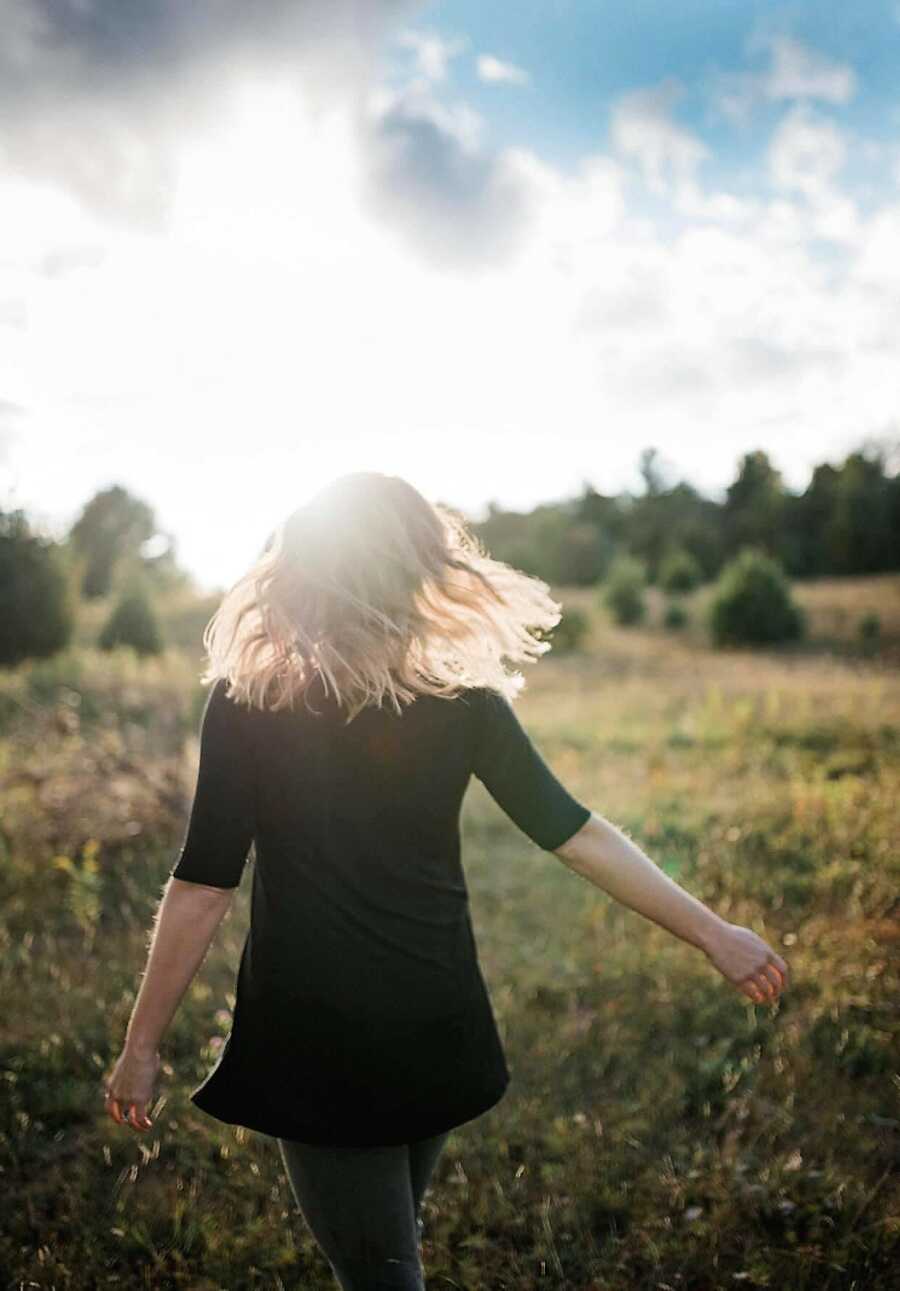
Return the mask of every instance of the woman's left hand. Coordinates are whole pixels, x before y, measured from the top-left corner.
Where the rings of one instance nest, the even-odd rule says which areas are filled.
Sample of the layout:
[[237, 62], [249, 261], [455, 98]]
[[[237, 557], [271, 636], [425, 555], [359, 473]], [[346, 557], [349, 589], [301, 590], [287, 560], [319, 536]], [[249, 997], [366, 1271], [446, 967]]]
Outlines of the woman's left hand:
[[136, 1130], [144, 1132], [153, 1126], [147, 1112], [147, 1108], [153, 1097], [154, 1087], [160, 1064], [159, 1051], [140, 1055], [126, 1046], [114, 1066], [105, 1078], [103, 1088], [107, 1113], [119, 1124], [125, 1124]]

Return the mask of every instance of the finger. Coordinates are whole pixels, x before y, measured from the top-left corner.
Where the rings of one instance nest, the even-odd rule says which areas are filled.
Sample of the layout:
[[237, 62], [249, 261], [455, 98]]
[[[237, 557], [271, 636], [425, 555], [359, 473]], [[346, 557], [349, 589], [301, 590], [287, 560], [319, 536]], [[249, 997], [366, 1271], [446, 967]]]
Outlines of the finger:
[[783, 989], [786, 978], [784, 973], [771, 957], [765, 966], [764, 964], [764, 969], [771, 978], [776, 981], [780, 989]]
[[108, 1109], [113, 1119], [119, 1124], [123, 1124], [122, 1112], [120, 1104], [120, 1100], [114, 1098], [110, 1098], [108, 1104]]
[[140, 1100], [133, 1103], [135, 1125], [142, 1129], [150, 1128], [151, 1122], [146, 1110], [147, 1104], [145, 1100]]
[[763, 966], [755, 975], [755, 980], [764, 997], [768, 1001], [773, 1001], [777, 993], [776, 984], [767, 974]]
[[125, 1123], [130, 1127], [136, 1129], [141, 1129], [138, 1120], [136, 1104], [132, 1101], [129, 1101], [125, 1108]]

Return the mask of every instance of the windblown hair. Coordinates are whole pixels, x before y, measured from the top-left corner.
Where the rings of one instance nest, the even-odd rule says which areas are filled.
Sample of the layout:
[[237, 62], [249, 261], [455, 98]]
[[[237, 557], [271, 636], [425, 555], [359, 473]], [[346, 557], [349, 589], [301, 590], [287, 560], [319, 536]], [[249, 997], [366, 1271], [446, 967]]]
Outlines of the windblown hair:
[[562, 607], [550, 597], [547, 584], [489, 556], [462, 516], [441, 503], [431, 504], [405, 480], [377, 472], [356, 472], [336, 478], [275, 528], [251, 568], [229, 589], [202, 634], [209, 661], [202, 681], [228, 680], [230, 694], [240, 702], [272, 711], [293, 706], [315, 675], [348, 713], [347, 722], [370, 703], [380, 707], [388, 695], [397, 713], [422, 693], [451, 699], [469, 686], [489, 686], [511, 699], [523, 689], [524, 677], [503, 663], [533, 662], [552, 647], [533, 634], [558, 624]]

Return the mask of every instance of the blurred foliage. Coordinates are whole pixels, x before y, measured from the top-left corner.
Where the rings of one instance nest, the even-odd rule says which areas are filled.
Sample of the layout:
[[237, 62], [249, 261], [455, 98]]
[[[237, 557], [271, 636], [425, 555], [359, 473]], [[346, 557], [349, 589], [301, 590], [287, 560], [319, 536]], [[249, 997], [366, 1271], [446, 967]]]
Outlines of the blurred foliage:
[[101, 649], [109, 650], [122, 646], [132, 647], [140, 655], [159, 654], [163, 647], [157, 618], [144, 586], [137, 584], [123, 591], [102, 630], [97, 643]]
[[744, 454], [721, 502], [703, 496], [688, 483], [675, 480], [673, 467], [659, 463], [656, 449], [644, 449], [639, 458], [642, 492], [604, 495], [586, 481], [578, 497], [524, 512], [508, 511], [491, 502], [486, 519], [473, 526], [493, 556], [554, 584], [580, 588], [602, 583], [616, 554], [625, 553], [644, 561], [648, 583], [671, 591], [692, 589], [667, 587], [663, 571], [674, 550], [692, 560], [690, 579], [709, 583], [743, 547], [754, 546], [779, 562], [790, 579], [812, 579], [826, 575], [876, 574], [900, 569], [900, 442], [869, 440], [841, 464], [816, 466], [804, 491], [791, 492], [766, 453], [759, 450]]
[[881, 617], [875, 611], [869, 611], [859, 619], [858, 631], [861, 641], [867, 646], [874, 646], [881, 637]]
[[668, 629], [675, 630], [679, 630], [686, 626], [689, 617], [687, 611], [682, 603], [676, 600], [670, 600], [666, 605], [663, 621], [663, 625]]
[[99, 491], [89, 500], [68, 533], [65, 548], [83, 597], [88, 601], [108, 596], [127, 583], [137, 581], [154, 588], [156, 592], [173, 592], [190, 585], [190, 577], [176, 563], [176, 543], [172, 536], [159, 531], [154, 511], [147, 503], [118, 484]]
[[603, 586], [602, 601], [616, 623], [620, 625], [632, 625], [641, 622], [646, 616], [646, 604], [644, 594], [646, 583], [646, 570], [643, 562], [631, 556], [620, 554], [612, 562]]
[[[704, 496], [661, 461], [655, 448], [644, 449], [639, 456], [640, 492], [605, 496], [586, 481], [578, 495], [516, 513], [490, 502], [485, 520], [469, 522], [475, 535], [494, 558], [558, 587], [603, 589], [628, 558], [640, 562], [646, 587], [683, 595], [708, 589], [745, 547], [752, 547], [776, 561], [789, 579], [813, 584], [826, 575], [877, 575], [897, 570], [900, 557], [900, 442], [869, 440], [841, 464], [817, 466], [806, 489], [796, 494], [785, 487], [780, 473], [761, 449], [744, 454], [721, 502]], [[142, 587], [155, 613], [161, 642], [192, 651], [220, 600], [220, 592], [201, 597], [189, 574], [177, 564], [175, 539], [160, 530], [152, 507], [120, 485], [112, 485], [91, 496], [63, 540], [29, 537], [24, 515], [0, 516], [0, 611], [0, 664], [41, 657], [73, 641], [80, 646], [108, 640], [103, 630], [132, 586]], [[632, 588], [621, 593], [623, 622], [647, 621]], [[149, 625], [127, 629], [137, 648], [153, 634]], [[872, 654], [871, 637], [856, 640], [862, 652]]]
[[658, 584], [662, 590], [670, 594], [677, 594], [691, 591], [702, 582], [703, 572], [696, 558], [684, 548], [673, 548], [668, 551], [661, 564], [658, 579]]
[[722, 571], [707, 613], [713, 643], [719, 645], [769, 644], [795, 640], [803, 635], [805, 627], [804, 613], [792, 598], [790, 586], [778, 562], [754, 547], [746, 547]]
[[79, 570], [81, 594], [87, 599], [108, 595], [112, 588], [114, 575], [119, 562], [138, 551], [143, 544], [154, 536], [156, 526], [152, 509], [147, 503], [131, 494], [124, 487], [116, 485], [100, 491], [89, 500], [69, 531], [68, 542]]
[[64, 648], [71, 638], [75, 613], [75, 602], [64, 561], [56, 544], [51, 540], [33, 532], [23, 511], [17, 510], [7, 513], [0, 511], [0, 666], [10, 667], [27, 658], [44, 658]]
[[550, 635], [554, 652], [558, 654], [567, 653], [581, 649], [589, 633], [590, 621], [587, 613], [576, 607], [568, 607], [563, 612], [561, 620], [552, 630]]

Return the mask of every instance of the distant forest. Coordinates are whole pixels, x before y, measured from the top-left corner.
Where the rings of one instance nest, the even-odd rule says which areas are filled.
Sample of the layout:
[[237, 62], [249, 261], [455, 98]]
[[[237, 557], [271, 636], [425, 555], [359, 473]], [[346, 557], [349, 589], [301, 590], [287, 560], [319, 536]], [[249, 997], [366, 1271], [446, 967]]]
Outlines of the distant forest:
[[471, 526], [493, 556], [556, 585], [590, 585], [603, 580], [614, 557], [623, 552], [644, 561], [648, 582], [655, 583], [661, 564], [670, 553], [686, 551], [697, 561], [704, 579], [716, 578], [722, 566], [745, 546], [755, 546], [779, 561], [787, 575], [797, 579], [891, 572], [900, 568], [900, 443], [867, 445], [848, 455], [842, 465], [817, 465], [805, 490], [796, 494], [785, 487], [779, 471], [764, 450], [744, 454], [721, 502], [703, 496], [688, 483], [667, 484], [662, 477], [654, 447], [644, 450], [639, 463], [645, 490], [640, 494], [603, 495], [587, 483], [580, 496], [569, 502], [540, 505], [527, 513], [508, 512], [491, 503], [487, 519]]
[[[744, 455], [721, 501], [705, 497], [686, 482], [671, 484], [663, 479], [654, 447], [643, 450], [639, 462], [643, 492], [605, 495], [586, 482], [579, 497], [541, 504], [522, 514], [491, 503], [485, 520], [468, 522], [492, 556], [558, 586], [589, 586], [603, 581], [614, 558], [625, 555], [643, 563], [645, 580], [656, 584], [662, 563], [675, 558], [692, 565], [698, 582], [716, 578], [723, 566], [745, 546], [754, 546], [779, 561], [786, 576], [796, 579], [894, 572], [900, 568], [900, 443], [865, 445], [839, 465], [819, 465], [801, 494], [788, 490], [766, 452], [759, 450]], [[37, 608], [60, 580], [68, 582], [75, 597], [92, 601], [138, 583], [149, 592], [178, 588], [189, 591], [194, 579], [179, 563], [174, 535], [161, 532], [152, 506], [120, 485], [109, 485], [89, 499], [67, 533], [58, 540], [36, 532], [23, 511], [0, 512], [0, 618], [43, 617]]]

